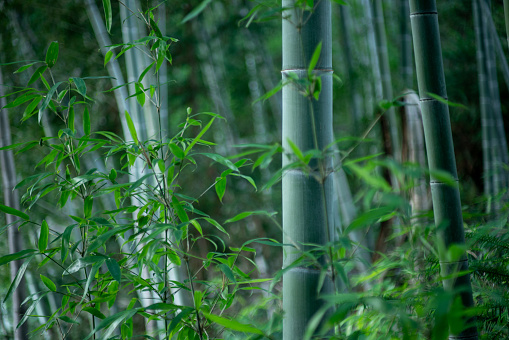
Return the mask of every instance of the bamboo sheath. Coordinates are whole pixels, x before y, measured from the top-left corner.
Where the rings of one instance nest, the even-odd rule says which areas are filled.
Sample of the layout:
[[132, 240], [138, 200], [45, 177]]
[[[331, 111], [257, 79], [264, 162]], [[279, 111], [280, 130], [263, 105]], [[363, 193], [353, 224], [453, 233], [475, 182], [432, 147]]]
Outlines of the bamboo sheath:
[[[446, 86], [443, 67], [438, 21], [438, 15], [435, 0], [410, 0], [411, 21], [419, 92], [428, 158], [429, 167], [431, 172], [430, 181], [434, 214], [438, 235], [438, 240], [443, 242], [444, 247], [439, 248], [441, 272], [442, 276], [446, 277], [457, 272], [468, 270], [468, 263], [465, 253], [458, 259], [448, 257], [448, 249], [454, 245], [464, 246], [464, 234], [459, 189], [457, 183], [457, 174], [451, 130], [448, 105], [434, 98], [429, 94], [435, 94], [447, 100]], [[444, 289], [457, 293], [466, 309], [474, 306], [469, 276], [468, 274], [443, 280]], [[476, 327], [472, 325], [474, 320], [466, 320], [471, 323], [469, 328], [456, 335], [450, 335], [448, 339], [478, 339]], [[456, 181], [456, 185], [452, 186], [443, 182], [432, 174], [434, 170], [447, 171]]]
[[[296, 144], [301, 151], [322, 150], [333, 141], [332, 128], [332, 61], [331, 38], [331, 6], [329, 0], [315, 1], [315, 10], [311, 12], [295, 8], [296, 0], [283, 0], [283, 8], [287, 8], [283, 14], [283, 81], [287, 81], [290, 73], [296, 74], [300, 80], [307, 78], [309, 65], [314, 51], [320, 42], [322, 43], [320, 58], [313, 72], [321, 77], [322, 90], [318, 100], [303, 96], [297, 84], [289, 84], [283, 87], [282, 99], [283, 103], [283, 146], [285, 150], [283, 157], [283, 167], [297, 160], [290, 150], [289, 140]], [[282, 185], [283, 205], [283, 238], [285, 244], [294, 244], [296, 248], [286, 247], [283, 262], [285, 268], [289, 266], [302, 255], [302, 251], [312, 250], [310, 244], [323, 245], [332, 238], [328, 230], [328, 221], [332, 221], [330, 205], [332, 201], [332, 162], [331, 156], [324, 159], [314, 159], [310, 161], [311, 175], [299, 168], [286, 171], [283, 175]], [[323, 306], [324, 301], [319, 298], [320, 294], [331, 290], [332, 284], [327, 280], [319, 293], [321, 270], [318, 266], [297, 265], [287, 270], [283, 277], [283, 308], [285, 313], [283, 323], [283, 339], [289, 340], [302, 339], [309, 320]], [[319, 260], [323, 266], [325, 261], [322, 256]]]

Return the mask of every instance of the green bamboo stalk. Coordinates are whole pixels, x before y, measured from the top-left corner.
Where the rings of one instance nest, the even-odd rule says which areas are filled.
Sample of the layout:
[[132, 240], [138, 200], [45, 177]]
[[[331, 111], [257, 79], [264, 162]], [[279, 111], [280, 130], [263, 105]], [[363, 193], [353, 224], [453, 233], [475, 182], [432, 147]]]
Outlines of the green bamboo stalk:
[[508, 44], [509, 46], [509, 0], [504, 0], [503, 2], [504, 8], [505, 19], [506, 31]]
[[483, 27], [480, 13], [479, 0], [473, 0], [474, 25], [476, 38], [476, 53], [478, 69], [479, 96], [480, 104], [482, 138], [483, 162], [483, 179], [485, 195], [489, 197], [493, 195], [494, 190], [493, 188], [490, 157], [491, 156], [490, 152], [491, 148], [489, 134], [490, 126], [492, 123], [489, 118], [490, 108], [490, 91], [487, 82], [487, 67], [485, 59], [485, 52], [483, 40]]
[[[442, 277], [446, 277], [457, 272], [466, 272], [468, 268], [468, 261], [465, 253], [458, 259], [448, 258], [448, 249], [454, 245], [464, 246], [465, 242], [459, 190], [448, 106], [445, 102], [435, 99], [430, 93], [447, 99], [446, 87], [443, 67], [437, 9], [435, 0], [410, 0], [411, 21], [419, 92], [427, 151], [429, 167], [431, 172], [430, 181], [434, 213], [438, 235], [438, 240], [443, 242], [445, 247], [439, 247], [440, 264]], [[474, 306], [469, 274], [443, 280], [444, 288], [455, 293], [459, 296], [464, 307], [469, 308]], [[467, 320], [469, 327], [457, 335], [450, 335], [449, 339], [478, 339], [477, 330], [472, 320]], [[433, 174], [434, 170], [447, 171], [457, 182], [452, 186], [442, 181]]]
[[409, 89], [413, 88], [413, 78], [412, 55], [412, 49], [410, 29], [409, 20], [409, 7], [408, 0], [400, 0], [400, 30], [401, 52], [401, 65], [400, 72], [402, 76], [403, 80], [403, 84], [405, 88]]
[[[18, 191], [14, 189], [17, 181], [14, 157], [11, 149], [5, 151], [0, 151], [0, 169], [2, 176], [3, 197], [4, 197], [3, 205], [11, 207], [20, 211]], [[28, 339], [29, 328], [26, 322], [17, 329], [15, 328], [27, 310], [25, 305], [20, 304], [25, 300], [26, 296], [25, 280], [21, 280], [17, 288], [12, 295], [12, 305], [11, 309], [14, 340], [23, 340]], [[7, 104], [4, 95], [4, 86], [0, 86], [0, 148], [11, 144], [11, 133], [7, 110], [2, 108]], [[23, 240], [21, 233], [16, 225], [9, 226], [7, 234], [9, 251], [10, 255], [24, 249]], [[10, 262], [10, 276], [13, 281], [17, 273], [23, 262], [22, 260], [18, 260]], [[18, 218], [9, 214], [5, 214], [5, 223], [8, 224], [15, 222]], [[0, 84], [4, 85], [1, 69], [0, 70]], [[0, 46], [2, 46], [2, 39], [0, 35]]]
[[[393, 92], [388, 53], [384, 17], [382, 4], [382, 0], [375, 0], [373, 3], [373, 11], [375, 22], [376, 47], [379, 63], [382, 87], [383, 98], [379, 98], [377, 99], [393, 100]], [[388, 118], [390, 135], [392, 150], [392, 156], [397, 160], [401, 160], [401, 144], [398, 131], [399, 131], [399, 124], [395, 114], [394, 108], [390, 108], [385, 114]]]
[[[295, 161], [297, 157], [289, 152], [291, 140], [303, 152], [311, 150], [322, 150], [333, 141], [332, 128], [332, 60], [331, 37], [331, 5], [329, 0], [315, 1], [314, 11], [308, 11], [301, 8], [295, 8], [297, 0], [283, 0], [283, 29], [282, 33], [283, 47], [283, 81], [287, 81], [291, 73], [302, 79], [308, 76], [307, 70], [316, 47], [322, 42], [321, 55], [312, 73], [321, 77], [322, 88], [319, 100], [311, 99], [302, 95], [296, 85], [289, 84], [283, 88], [283, 146], [287, 153], [283, 157], [283, 167]], [[307, 174], [301, 168], [285, 171], [282, 185], [283, 207], [283, 242], [297, 245], [300, 249], [286, 247], [283, 262], [283, 268], [287, 268], [303, 254], [300, 250], [311, 251], [309, 244], [323, 245], [331, 239], [328, 228], [328, 221], [332, 221], [330, 205], [332, 201], [332, 176], [327, 175], [332, 169], [331, 156], [323, 159], [314, 159], [309, 163], [313, 173]], [[326, 281], [319, 293], [321, 268], [300, 265], [287, 269], [283, 277], [283, 339], [290, 340], [301, 339], [312, 316], [324, 305], [324, 301], [319, 299], [320, 293], [332, 291], [332, 285]], [[320, 260], [323, 267], [325, 261], [322, 256]]]

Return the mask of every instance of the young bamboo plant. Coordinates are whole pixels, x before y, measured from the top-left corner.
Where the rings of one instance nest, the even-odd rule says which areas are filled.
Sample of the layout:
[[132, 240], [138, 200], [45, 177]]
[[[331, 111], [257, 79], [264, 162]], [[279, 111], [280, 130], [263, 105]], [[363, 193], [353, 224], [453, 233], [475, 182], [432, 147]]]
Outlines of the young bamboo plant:
[[[86, 329], [86, 339], [107, 339], [117, 332], [124, 339], [141, 336], [187, 339], [206, 339], [225, 332], [245, 332], [268, 336], [264, 331], [224, 316], [224, 312], [235, 305], [237, 292], [247, 285], [252, 286], [269, 279], [253, 279], [239, 267], [240, 262], [251, 257], [255, 250], [247, 245], [257, 241], [277, 245], [275, 240], [252, 240], [228, 251], [217, 233], [229, 234], [221, 224], [196, 207], [198, 200], [190, 196], [182, 184], [184, 177], [205, 159], [211, 160], [224, 168], [213, 183], [205, 188], [203, 193], [214, 188], [220, 201], [224, 197], [228, 178], [239, 177], [257, 187], [251, 178], [240, 173], [240, 169], [249, 163], [247, 159], [231, 160], [206, 150], [215, 144], [206, 140], [205, 135], [219, 115], [207, 112], [195, 114], [188, 108], [185, 120], [172, 138], [161, 133], [149, 140], [143, 140], [128, 111], [120, 113], [128, 128], [128, 137], [122, 138], [110, 131], [92, 131], [94, 118], [103, 114], [90, 97], [90, 84], [94, 77], [72, 77], [55, 82], [52, 70], [58, 59], [59, 43], [53, 42], [48, 49], [45, 60], [21, 66], [16, 72], [22, 72], [40, 64], [31, 77], [28, 86], [9, 95], [12, 100], [7, 106], [15, 108], [28, 102], [22, 121], [52, 113], [63, 123], [57, 135], [3, 147], [0, 151], [22, 147], [22, 152], [37, 150], [46, 154], [37, 165], [48, 170], [23, 179], [16, 188], [28, 187], [22, 201], [29, 205], [27, 213], [0, 204], [0, 211], [19, 217], [22, 221], [20, 228], [34, 227], [38, 229], [37, 245], [0, 258], [0, 266], [16, 260], [25, 260], [9, 290], [9, 295], [17, 289], [30, 262], [39, 260], [39, 267], [59, 272], [63, 276], [41, 275], [41, 279], [47, 289], [27, 301], [27, 310], [17, 327], [25, 323], [39, 303], [50, 293], [62, 297], [61, 302], [36, 332], [56, 329], [63, 340], [76, 328]], [[144, 85], [142, 79], [149, 72], [158, 72], [162, 64], [171, 61], [170, 46], [176, 39], [162, 35], [151, 8], [139, 13], [149, 28], [149, 35], [136, 41], [111, 46], [105, 57], [105, 64], [112, 60], [114, 49], [120, 49], [117, 57], [134, 48], [144, 50], [153, 60], [137, 80], [135, 98], [141, 106], [151, 103], [158, 107], [161, 102], [161, 88], [159, 83]], [[72, 200], [82, 208], [79, 213], [62, 218], [56, 213], [42, 217], [36, 213], [38, 204], [44, 201], [63, 208]], [[154, 330], [152, 334], [141, 334], [132, 321], [135, 316], [144, 318], [146, 322], [161, 320], [164, 327]], [[84, 159], [100, 151], [110, 170], [84, 169]], [[170, 279], [169, 265], [184, 267], [189, 277], [181, 282]], [[178, 305], [174, 299], [175, 291], [185, 291], [192, 296], [190, 305]], [[211, 244], [211, 249], [204, 258], [193, 248], [197, 242]], [[140, 301], [135, 291], [147, 291], [158, 299], [148, 303]], [[112, 209], [102, 208], [98, 201], [107, 196], [112, 196], [116, 206]], [[243, 213], [223, 223], [237, 222], [255, 213], [269, 215], [264, 211]], [[104, 0], [107, 26], [111, 25], [111, 6]], [[201, 270], [209, 273], [209, 281], [197, 281], [196, 276]], [[135, 181], [128, 176], [137, 169], [143, 169]], [[203, 264], [198, 268], [191, 265], [192, 259]], [[146, 268], [152, 274], [148, 277], [141, 275]], [[111, 167], [112, 162], [121, 165]], [[142, 167], [134, 166], [141, 161]]]

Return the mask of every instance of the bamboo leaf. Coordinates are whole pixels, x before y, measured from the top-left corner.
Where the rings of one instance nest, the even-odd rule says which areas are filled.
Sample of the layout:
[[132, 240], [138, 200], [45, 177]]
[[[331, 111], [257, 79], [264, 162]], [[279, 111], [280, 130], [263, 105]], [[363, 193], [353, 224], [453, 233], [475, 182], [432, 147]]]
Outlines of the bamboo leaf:
[[250, 325], [241, 323], [235, 320], [232, 320], [204, 312], [204, 316], [211, 321], [231, 330], [261, 335], [265, 335], [262, 331]]
[[46, 95], [45, 99], [44, 100], [39, 109], [38, 122], [40, 123], [41, 121], [42, 115], [44, 111], [48, 106], [49, 105], [54, 93], [56, 92], [60, 84], [62, 84], [62, 82], [59, 82], [52, 86], [51, 88]]
[[36, 69], [36, 70], [31, 77], [28, 82], [27, 85], [28, 86], [35, 82], [36, 81], [40, 78], [42, 73], [44, 73], [44, 72], [48, 67], [47, 65], [43, 65]]
[[111, 1], [109, 0], [102, 0], [103, 4], [105, 16], [105, 21], [107, 32], [110, 33], [112, 22], [112, 14]]
[[168, 146], [173, 155], [174, 155], [178, 158], [183, 159], [185, 158], [185, 154], [184, 152], [179, 146], [174, 143], [169, 143]]
[[238, 221], [246, 218], [252, 215], [262, 215], [266, 216], [271, 217], [277, 213], [274, 212], [270, 213], [266, 211], [258, 210], [260, 211], [250, 211], [241, 213], [232, 218], [224, 222], [226, 223], [230, 223]]
[[29, 220], [29, 216], [26, 214], [16, 209], [6, 206], [0, 204], [0, 211], [2, 211], [2, 212], [16, 216], [17, 216], [26, 220]]
[[131, 136], [132, 137], [134, 142], [138, 145], [139, 143], [135, 127], [131, 118], [129, 114], [126, 109], [125, 114], [128, 126]]
[[225, 264], [220, 264], [219, 267], [220, 269], [230, 281], [231, 282], [236, 282], [234, 275], [234, 274], [229, 266]]
[[107, 328], [101, 335], [101, 339], [108, 339], [118, 327], [121, 323], [128, 319], [132, 317], [138, 312], [139, 308], [132, 308], [120, 312], [106, 318], [101, 321], [84, 340], [90, 339], [94, 334], [103, 329]]
[[180, 24], [182, 24], [192, 19], [200, 14], [212, 0], [204, 0], [188, 14], [187, 14], [181, 22]]
[[56, 41], [52, 41], [47, 51], [45, 61], [48, 67], [51, 68], [55, 65], [58, 58], [59, 48], [58, 42]]
[[181, 204], [175, 196], [172, 196], [172, 206], [174, 209], [181, 222], [186, 223], [184, 222], [189, 222], [189, 218], [188, 218], [187, 214], [183, 208]]
[[25, 65], [21, 67], [12, 73], [15, 73], [13, 74], [20, 73], [26, 70], [35, 64], [39, 62], [32, 62], [32, 63]]
[[149, 66], [148, 65], [140, 75], [138, 79], [138, 83], [141, 83], [145, 76], [148, 71], [154, 66], [155, 62], [152, 62]]
[[207, 157], [217, 162], [226, 166], [230, 169], [234, 171], [239, 172], [239, 171], [238, 167], [234, 165], [231, 161], [222, 156], [218, 154], [206, 153], [200, 153], [197, 155], [202, 155]]
[[41, 274], [40, 273], [40, 277], [45, 286], [51, 291], [56, 292], [57, 289], [55, 284], [52, 281], [52, 280], [45, 276]]
[[110, 61], [113, 56], [113, 52], [114, 51], [110, 50], [106, 52], [104, 60], [104, 66], [106, 66], [106, 64]]
[[0, 257], [0, 266], [4, 265], [12, 261], [19, 259], [28, 254], [30, 254], [36, 251], [35, 249], [26, 249], [19, 252], [12, 254], [10, 254]]
[[144, 91], [143, 86], [142, 84], [137, 82], [138, 83], [135, 83], [136, 92], [136, 96], [137, 100], [142, 107], [144, 106], [145, 102], [145, 95]]
[[40, 252], [44, 252], [46, 249], [48, 244], [49, 232], [49, 227], [46, 221], [44, 220], [43, 220], [40, 231], [40, 234], [38, 242], [38, 247], [40, 251]]
[[73, 78], [69, 78], [73, 81], [76, 86], [78, 93], [82, 95], [84, 97], [86, 97], [87, 88], [86, 87], [85, 81], [81, 78], [75, 77], [71, 77]]
[[72, 231], [76, 224], [67, 227], [62, 235], [62, 239], [61, 243], [62, 243], [61, 254], [61, 258], [62, 264], [66, 259], [68, 255], [68, 248]]
[[214, 116], [209, 122], [200, 132], [187, 147], [185, 151], [186, 156], [192, 148], [200, 139], [206, 132], [209, 129], [213, 122], [215, 118]]
[[89, 111], [87, 107], [85, 107], [83, 117], [83, 127], [85, 135], [87, 136], [91, 134], [91, 124]]
[[106, 261], [106, 264], [108, 269], [114, 280], [115, 280], [120, 283], [121, 281], [121, 269], [119, 265], [116, 260], [112, 258], [108, 258]]
[[20, 282], [23, 277], [30, 262], [33, 258], [34, 257], [33, 255], [28, 258], [25, 261], [20, 267], [18, 270], [16, 275], [13, 281], [9, 287], [8, 291], [3, 301], [4, 304], [10, 297], [12, 293], [16, 290], [19, 285]]
[[104, 319], [107, 317], [97, 309], [92, 307], [84, 307], [82, 310], [91, 314], [96, 317], [100, 319]]
[[226, 177], [221, 177], [223, 178], [217, 178], [215, 183], [215, 187], [216, 193], [220, 201], [221, 203], [223, 198], [225, 193], [227, 181]]
[[315, 49], [315, 50], [310, 61], [310, 63], [308, 67], [308, 76], [311, 77], [312, 73], [318, 62], [320, 57], [322, 45], [322, 42], [320, 42]]

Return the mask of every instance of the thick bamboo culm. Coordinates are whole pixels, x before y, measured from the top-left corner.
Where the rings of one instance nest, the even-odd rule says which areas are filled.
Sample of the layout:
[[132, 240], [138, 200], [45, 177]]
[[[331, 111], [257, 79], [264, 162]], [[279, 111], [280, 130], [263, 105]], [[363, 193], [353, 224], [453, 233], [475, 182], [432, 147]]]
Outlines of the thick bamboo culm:
[[[318, 100], [303, 95], [296, 84], [289, 84], [283, 87], [283, 131], [282, 138], [285, 151], [283, 158], [283, 166], [293, 163], [297, 158], [291, 153], [290, 140], [303, 152], [314, 150], [322, 150], [333, 141], [332, 128], [332, 61], [331, 38], [331, 5], [329, 0], [317, 1], [313, 11], [296, 8], [296, 0], [284, 0], [282, 6], [288, 9], [283, 12], [283, 68], [282, 73], [283, 81], [287, 81], [290, 72], [301, 78], [308, 78], [308, 68], [313, 54], [318, 45], [322, 44], [320, 57], [312, 73], [321, 77], [322, 89]], [[323, 245], [330, 240], [328, 221], [332, 221], [330, 205], [332, 201], [332, 161], [330, 157], [312, 159], [310, 163], [311, 173], [307, 173], [299, 168], [286, 171], [283, 176], [282, 183], [283, 209], [283, 238], [285, 244], [295, 244], [298, 248], [285, 247], [283, 267], [288, 267], [302, 255], [302, 250], [308, 251], [312, 248], [308, 244]], [[321, 292], [316, 291], [320, 281], [321, 267], [298, 265], [285, 272], [283, 279], [283, 307], [284, 311], [283, 332], [283, 339], [288, 340], [302, 339], [310, 318], [323, 306], [324, 302], [319, 297], [322, 292], [331, 292], [332, 284], [326, 280]], [[325, 264], [323, 259], [320, 264]]]
[[[464, 245], [464, 233], [455, 157], [454, 153], [448, 105], [443, 101], [436, 100], [431, 94], [435, 94], [447, 100], [446, 84], [444, 75], [438, 21], [438, 14], [435, 0], [410, 0], [410, 10], [419, 94], [423, 121], [429, 168], [431, 173], [430, 180], [433, 208], [438, 235], [438, 241], [443, 243], [443, 247], [439, 247], [441, 273], [444, 278], [458, 272], [464, 272], [468, 270], [468, 263], [465, 253], [458, 259], [448, 257], [448, 249], [454, 245]], [[464, 308], [469, 308], [474, 306], [469, 274], [443, 280], [445, 290], [456, 292], [461, 299]], [[459, 334], [450, 334], [449, 339], [456, 339], [471, 340], [478, 339], [477, 330], [472, 319], [467, 321], [469, 326]], [[445, 183], [433, 175], [434, 169], [448, 172], [456, 181], [455, 186]]]

